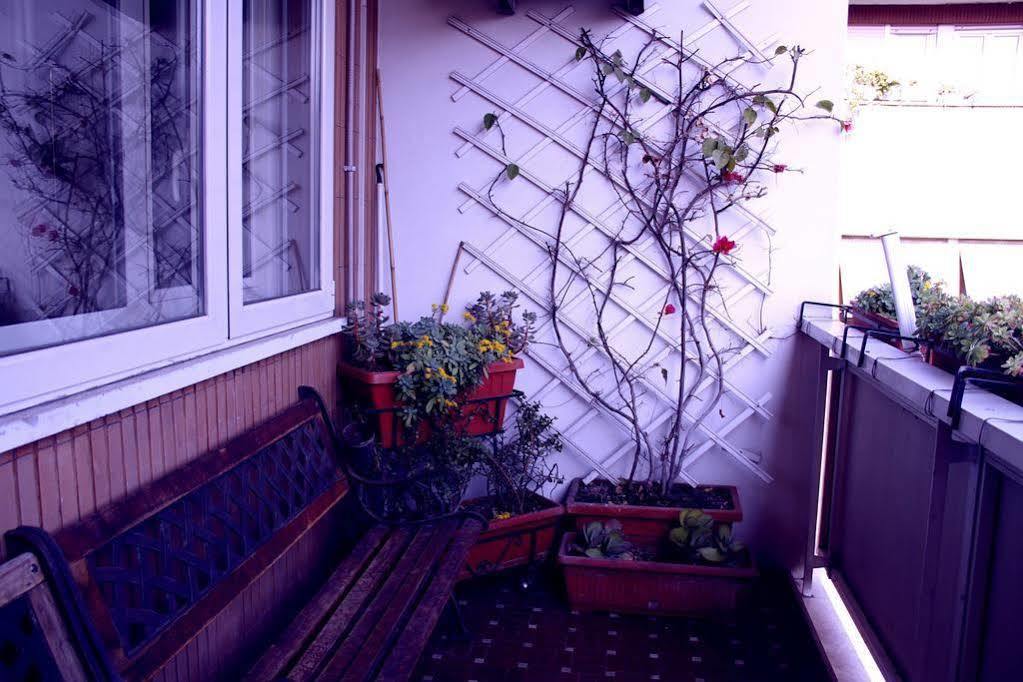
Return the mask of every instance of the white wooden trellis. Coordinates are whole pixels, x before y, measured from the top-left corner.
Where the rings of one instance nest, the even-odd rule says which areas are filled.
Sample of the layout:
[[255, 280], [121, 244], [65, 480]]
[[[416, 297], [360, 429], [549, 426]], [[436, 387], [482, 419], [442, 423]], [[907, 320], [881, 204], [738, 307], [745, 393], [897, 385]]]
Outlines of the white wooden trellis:
[[[591, 405], [592, 410], [604, 414], [615, 425], [625, 432], [627, 436], [631, 436], [631, 426], [618, 415], [608, 410], [598, 403], [594, 402], [586, 390], [566, 374], [567, 370], [560, 371], [555, 368], [541, 355], [527, 349], [528, 356], [543, 367], [565, 387]], [[539, 305], [546, 304], [543, 295], [527, 286], [507, 270], [469, 243], [463, 243], [462, 248], [509, 284]], [[741, 464], [766, 482], [771, 482], [773, 478], [749, 458], [739, 449], [727, 442], [721, 435], [702, 423], [698, 429], [712, 445], [717, 445]], [[628, 440], [595, 468], [603, 473], [628, 450], [631, 444]], [[674, 400], [656, 388], [649, 380], [641, 379], [641, 383], [649, 390], [646, 394], [656, 398], [670, 406]], [[754, 414], [756, 410], [748, 408], [735, 417], [729, 432]], [[673, 410], [665, 410], [645, 426], [652, 429], [674, 414]], [[570, 320], [563, 320], [565, 324], [576, 334], [585, 338], [587, 332]], [[744, 357], [741, 353], [725, 364], [726, 369], [738, 363]], [[757, 402], [764, 404], [770, 400], [770, 394], [766, 394]], [[691, 415], [683, 413], [683, 417], [691, 420]]]
[[[459, 188], [468, 198], [458, 209], [463, 212], [473, 205], [481, 205], [508, 225], [485, 250], [466, 242], [461, 247], [473, 257], [465, 272], [482, 265], [540, 306], [546, 306], [545, 297], [532, 288], [531, 282], [546, 271], [544, 264], [533, 267], [523, 278], [508, 270], [495, 259], [497, 252], [517, 233], [547, 253], [545, 240], [525, 225], [563, 197], [563, 192], [545, 183], [527, 164], [553, 143], [587, 164], [584, 173], [604, 171], [599, 161], [589, 158], [566, 137], [568, 132], [598, 109], [592, 99], [565, 81], [565, 77], [579, 64], [574, 60], [551, 72], [530, 60], [525, 53], [539, 38], [551, 32], [578, 46], [577, 36], [560, 22], [572, 14], [571, 6], [550, 18], [532, 10], [526, 15], [540, 26], [511, 48], [458, 18], [449, 18], [449, 25], [495, 52], [499, 56], [473, 78], [454, 71], [450, 77], [459, 86], [451, 98], [457, 101], [470, 91], [498, 108], [498, 121], [514, 118], [541, 135], [541, 140], [515, 160], [520, 176], [542, 191], [544, 197], [519, 218], [509, 215], [491, 204], [487, 195], [489, 181], [478, 188], [461, 182]], [[594, 474], [610, 475], [608, 469], [633, 447], [629, 423], [595, 401], [582, 387], [538, 353], [526, 351], [551, 377], [534, 396], [541, 398], [561, 385], [587, 404], [587, 410], [561, 432], [571, 450], [591, 464]], [[649, 117], [642, 125], [650, 127], [670, 111], [670, 97], [645, 76], [670, 52], [685, 54], [733, 87], [745, 89], [730, 73], [719, 72], [689, 46], [721, 26], [736, 35], [733, 18], [751, 5], [745, 0], [723, 12], [713, 7], [714, 19], [687, 37], [686, 49], [631, 14], [609, 38], [614, 39], [630, 29], [640, 29], [656, 39], [663, 48], [637, 69], [638, 81], [654, 93], [654, 99], [664, 104], [657, 118]], [[660, 299], [655, 295], [638, 308], [614, 294], [610, 299], [626, 316], [608, 332], [613, 339], [635, 321], [647, 327], [664, 342], [661, 351], [645, 361], [638, 378], [643, 400], [665, 405], [664, 411], [656, 412], [644, 428], [653, 431], [674, 415], [674, 400], [646, 375], [668, 355], [680, 352], [684, 366], [695, 356], [650, 319], [659, 315]], [[694, 482], [686, 470], [705, 453], [717, 447], [767, 483], [772, 481], [770, 474], [761, 468], [753, 456], [728, 442], [727, 436], [755, 414], [769, 419], [770, 392], [753, 400], [730, 381], [724, 379], [725, 393], [745, 404], [744, 409], [714, 429], [705, 422], [695, 425], [703, 439], [687, 456], [680, 478]], [[597, 461], [572, 439], [575, 433], [600, 414], [625, 432], [626, 440], [601, 461]], [[707, 311], [720, 326], [743, 341], [725, 367], [731, 370], [755, 351], [768, 356], [768, 333], [754, 334], [732, 321], [726, 314], [708, 307]], [[559, 124], [550, 125], [529, 113], [527, 106], [540, 94], [552, 88], [580, 104], [581, 108]], [[537, 78], [540, 82], [511, 103], [487, 89], [485, 82], [511, 63]], [[577, 240], [595, 231], [611, 239], [618, 231], [607, 223], [618, 209], [614, 204], [595, 215], [577, 204], [568, 208], [585, 221], [585, 226], [571, 238]], [[604, 349], [585, 343], [589, 333], [566, 314], [584, 298], [579, 293], [558, 311], [558, 321], [581, 340], [576, 351], [580, 360], [605, 353]], [[768, 283], [733, 260], [722, 259], [745, 283], [724, 302], [725, 307], [754, 292], [765, 297], [772, 292]], [[455, 134], [462, 141], [455, 153], [460, 157], [473, 148], [506, 165], [514, 161], [486, 141], [487, 130], [474, 135], [456, 127]], [[608, 274], [595, 265], [581, 265], [560, 253], [562, 265], [575, 276], [593, 283], [606, 282]], [[643, 250], [649, 243], [630, 246], [622, 260], [641, 263], [664, 281], [668, 272]], [[747, 220], [732, 237], [756, 228], [773, 234], [774, 228], [760, 216], [739, 203], [736, 210]], [[708, 375], [695, 390], [702, 392], [717, 379]], [[702, 240], [707, 238], [689, 229], [683, 239]], [[756, 56], [764, 54], [756, 43], [745, 45]], [[682, 414], [686, 423], [693, 424], [693, 414]], [[612, 176], [608, 179], [622, 187], [623, 180]], [[773, 36], [759, 43], [766, 46], [773, 42]]]

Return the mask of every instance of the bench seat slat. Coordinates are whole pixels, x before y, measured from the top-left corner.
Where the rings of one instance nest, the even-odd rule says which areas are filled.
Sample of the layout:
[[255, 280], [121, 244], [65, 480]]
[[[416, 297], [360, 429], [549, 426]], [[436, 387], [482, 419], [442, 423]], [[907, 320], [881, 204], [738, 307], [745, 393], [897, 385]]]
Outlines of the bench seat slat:
[[424, 550], [420, 553], [407, 552], [394, 568], [390, 579], [374, 602], [376, 614], [367, 613], [364, 619], [368, 626], [365, 638], [351, 637], [343, 643], [326, 668], [323, 676], [325, 680], [351, 679], [356, 680], [369, 678], [377, 663], [391, 648], [390, 644], [399, 636], [412, 611], [423, 586], [431, 577], [451, 537], [461, 523], [457, 520], [446, 520], [439, 523], [420, 527], [416, 538], [423, 537]]
[[412, 533], [405, 529], [398, 529], [391, 532], [384, 547], [379, 551], [350, 590], [346, 594], [312, 642], [302, 653], [294, 667], [288, 672], [287, 679], [297, 682], [317, 678], [318, 673], [339, 642], [352, 636], [352, 628], [356, 626], [365, 610], [370, 606], [382, 583], [390, 574], [390, 569], [402, 554], [409, 550]]
[[365, 566], [380, 551], [390, 534], [388, 530], [380, 525], [370, 529], [343, 561], [316, 595], [291, 622], [288, 627], [266, 651], [245, 678], [254, 682], [266, 682], [279, 679], [288, 665], [318, 633], [319, 628], [326, 625], [327, 620], [340, 600], [345, 596], [362, 573]]
[[[354, 657], [392, 595], [405, 580], [406, 576], [394, 568], [407, 557], [417, 560], [428, 548], [434, 529], [422, 527], [413, 530], [401, 529], [396, 532], [406, 533], [408, 538], [401, 552], [390, 555], [387, 562], [370, 569], [365, 576], [368, 580], [360, 582], [359, 588], [366, 588], [358, 593], [354, 590], [339, 608], [335, 615], [344, 614], [339, 620], [345, 620], [345, 630], [340, 637], [333, 633], [329, 633], [329, 640], [325, 636], [322, 648], [316, 651], [317, 659], [314, 666], [312, 657], [303, 656], [302, 662], [287, 676], [291, 682], [303, 682], [307, 680], [329, 678], [323, 668], [338, 665], [337, 661], [347, 661]], [[359, 601], [357, 608], [352, 608], [354, 599]]]
[[394, 648], [380, 670], [378, 680], [402, 680], [410, 677], [421, 653], [425, 648], [445, 606], [452, 593], [455, 582], [469, 552], [482, 531], [482, 524], [475, 520], [466, 520], [452, 540], [434, 578], [428, 586], [417, 608], [415, 618], [410, 619], [401, 635], [401, 646]]

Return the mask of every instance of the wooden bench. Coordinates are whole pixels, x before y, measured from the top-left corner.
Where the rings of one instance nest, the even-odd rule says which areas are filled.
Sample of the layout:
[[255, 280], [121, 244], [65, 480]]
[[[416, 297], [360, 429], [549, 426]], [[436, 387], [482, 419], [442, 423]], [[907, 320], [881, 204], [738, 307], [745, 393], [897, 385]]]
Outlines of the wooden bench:
[[[476, 519], [460, 515], [407, 527], [369, 526], [347, 494], [349, 489], [338, 442], [315, 391], [303, 388], [300, 403], [220, 449], [198, 459], [51, 536], [41, 529], [21, 527], [5, 535], [9, 553], [27, 552], [41, 568], [57, 599], [62, 629], [46, 633], [50, 649], [72, 650], [87, 679], [236, 679], [262, 653], [246, 679], [407, 679], [452, 593], [457, 574], [484, 524]], [[311, 590], [288, 590], [304, 576], [281, 569], [300, 542], [330, 516], [341, 516], [356, 539], [335, 541], [352, 547], [343, 561]], [[285, 595], [274, 604], [260, 603], [271, 591]], [[232, 637], [246, 640], [243, 647], [222, 645]], [[221, 622], [228, 609], [238, 613], [230, 623]], [[6, 677], [0, 654], [0, 680]]]

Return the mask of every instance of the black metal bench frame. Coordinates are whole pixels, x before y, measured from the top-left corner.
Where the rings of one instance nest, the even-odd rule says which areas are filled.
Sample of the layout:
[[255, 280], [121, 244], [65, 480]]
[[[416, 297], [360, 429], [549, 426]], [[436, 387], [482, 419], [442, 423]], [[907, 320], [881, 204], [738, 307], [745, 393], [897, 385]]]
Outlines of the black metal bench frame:
[[[5, 534], [9, 556], [31, 551], [42, 569], [66, 631], [66, 638], [88, 680], [147, 679], [162, 671], [180, 650], [307, 532], [346, 499], [349, 488], [344, 457], [322, 401], [311, 388], [302, 387], [298, 404], [236, 439], [51, 536], [40, 528], [20, 527]], [[365, 531], [351, 553], [270, 648], [247, 677], [277, 679], [288, 676], [291, 667], [339, 679], [407, 679], [448, 601], [466, 555], [486, 523], [470, 514], [454, 514], [442, 519], [423, 519], [411, 526], [374, 526]], [[356, 509], [347, 509], [362, 530], [369, 524]], [[311, 658], [305, 650], [313, 644], [323, 650]], [[324, 628], [332, 623], [331, 640], [324, 640]]]

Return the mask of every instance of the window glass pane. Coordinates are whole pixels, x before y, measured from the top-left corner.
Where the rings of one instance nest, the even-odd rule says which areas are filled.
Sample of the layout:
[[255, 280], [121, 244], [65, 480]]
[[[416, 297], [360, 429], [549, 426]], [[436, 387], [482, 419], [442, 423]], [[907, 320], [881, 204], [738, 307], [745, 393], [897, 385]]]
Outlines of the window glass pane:
[[317, 53], [311, 30], [313, 0], [249, 0], [244, 3], [243, 132], [243, 299], [246, 304], [319, 289], [318, 198], [318, 154], [315, 92]]
[[203, 261], [200, 205], [199, 96], [197, 18], [190, 0], [38, 0], [0, 3], [0, 228], [0, 355], [201, 315], [204, 311]]

